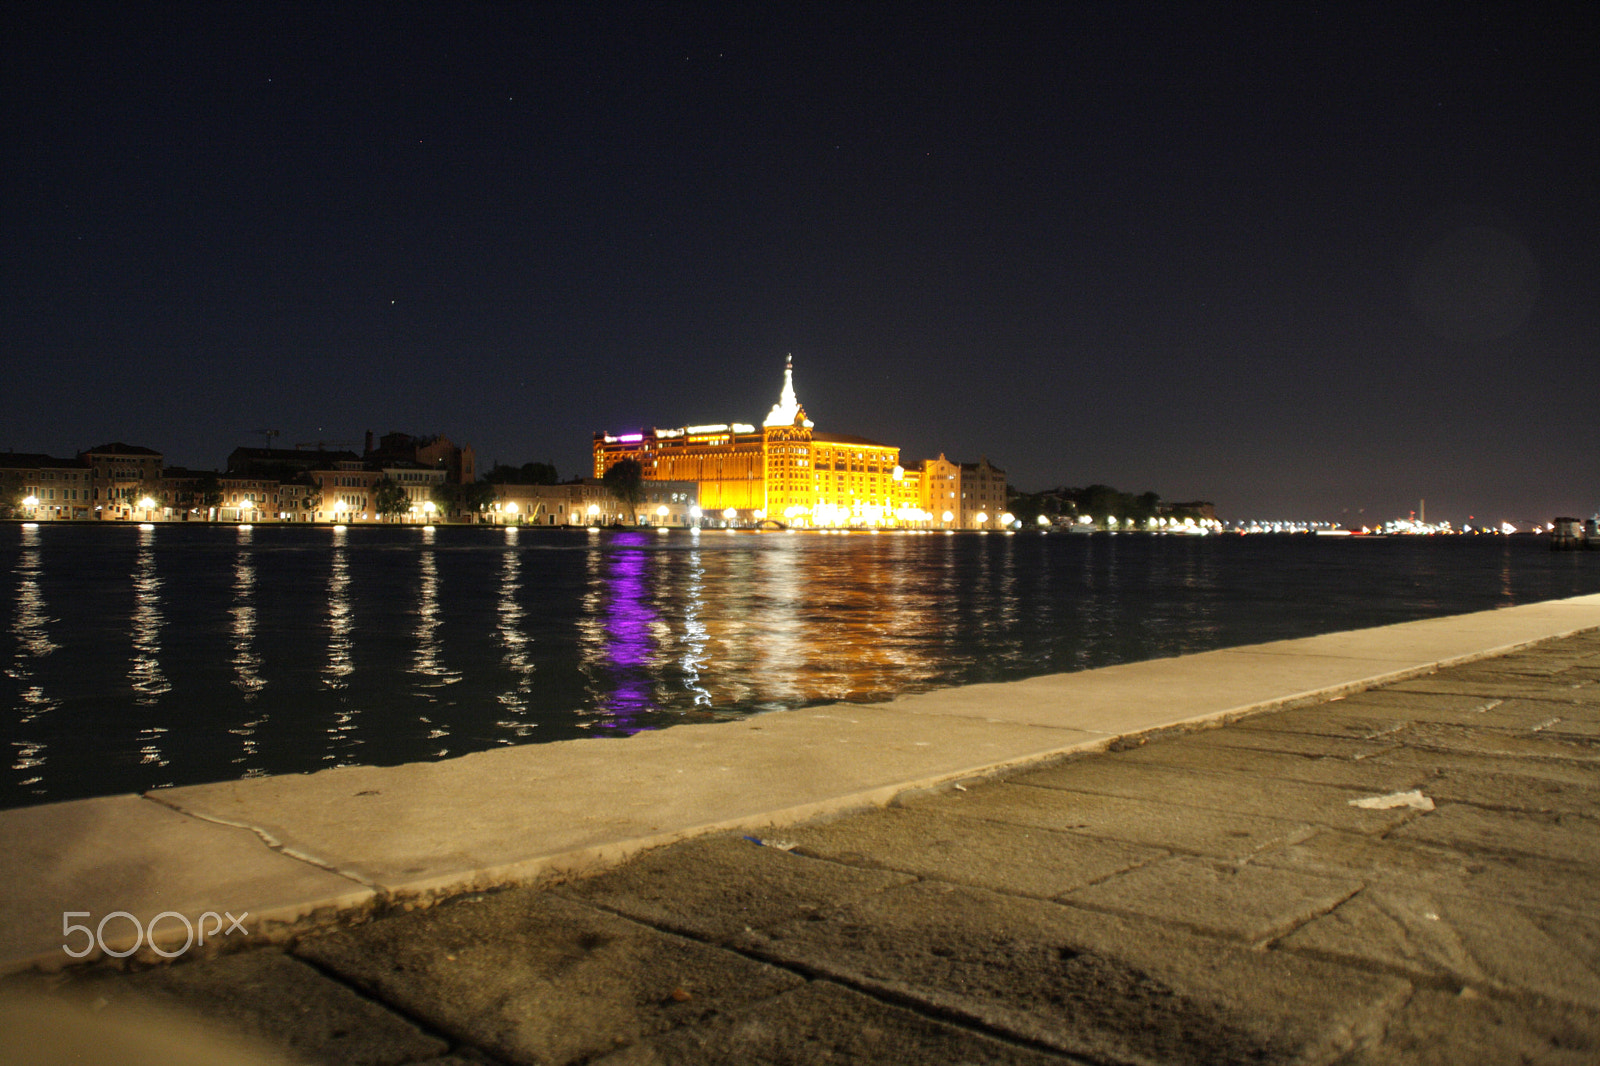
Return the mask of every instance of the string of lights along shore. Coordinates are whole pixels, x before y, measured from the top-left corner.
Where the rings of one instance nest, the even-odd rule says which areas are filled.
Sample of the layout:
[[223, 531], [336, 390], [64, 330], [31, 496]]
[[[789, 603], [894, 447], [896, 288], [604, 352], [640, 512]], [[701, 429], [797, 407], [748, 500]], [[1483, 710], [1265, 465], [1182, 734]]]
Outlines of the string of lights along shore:
[[594, 476], [602, 479], [621, 463], [634, 462], [643, 481], [679, 483], [697, 493], [701, 511], [741, 524], [770, 524], [796, 528], [996, 529], [1008, 526], [1006, 473], [984, 457], [975, 462], [955, 462], [944, 457], [903, 463], [898, 445], [817, 430], [796, 395], [792, 354], [786, 359], [781, 396], [761, 425], [734, 422], [594, 435]]

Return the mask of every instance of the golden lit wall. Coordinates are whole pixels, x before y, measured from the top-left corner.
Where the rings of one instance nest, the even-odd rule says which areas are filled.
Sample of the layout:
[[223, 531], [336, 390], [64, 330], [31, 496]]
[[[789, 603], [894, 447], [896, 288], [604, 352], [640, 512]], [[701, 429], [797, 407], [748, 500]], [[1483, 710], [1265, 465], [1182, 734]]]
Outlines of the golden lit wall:
[[764, 442], [762, 434], [726, 432], [665, 437], [645, 433], [637, 440], [606, 439], [603, 435], [594, 440], [595, 476], [600, 478], [614, 464], [628, 458], [638, 460], [646, 480], [692, 481], [699, 483], [699, 506], [708, 514], [731, 507], [741, 511], [752, 511], [766, 507]]

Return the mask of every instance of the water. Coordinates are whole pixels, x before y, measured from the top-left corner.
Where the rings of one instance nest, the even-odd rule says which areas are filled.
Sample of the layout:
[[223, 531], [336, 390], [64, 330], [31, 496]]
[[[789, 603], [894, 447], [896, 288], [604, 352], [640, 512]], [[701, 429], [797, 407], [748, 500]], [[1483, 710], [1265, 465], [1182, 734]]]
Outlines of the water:
[[872, 701], [931, 687], [1024, 677], [1600, 591], [1600, 554], [1549, 552], [1538, 538], [1393, 538], [759, 534], [488, 529], [165, 526], [0, 526], [0, 573], [12, 592], [0, 646], [0, 696], [8, 758], [0, 807], [357, 763], [386, 764], [442, 758], [497, 746], [606, 735], [838, 700]]

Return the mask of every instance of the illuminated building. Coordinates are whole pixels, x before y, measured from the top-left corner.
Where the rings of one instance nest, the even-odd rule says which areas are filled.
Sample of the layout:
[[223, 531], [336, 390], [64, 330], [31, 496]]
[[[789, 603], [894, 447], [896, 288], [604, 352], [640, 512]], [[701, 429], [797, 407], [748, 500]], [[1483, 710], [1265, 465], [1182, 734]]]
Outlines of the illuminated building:
[[81, 452], [78, 457], [91, 471], [91, 488], [95, 517], [103, 519], [128, 519], [136, 513], [138, 500], [159, 492], [164, 455], [151, 449], [117, 442], [103, 445]]
[[925, 508], [940, 518], [947, 512], [952, 514], [951, 524], [958, 528], [999, 528], [999, 516], [1006, 512], [1006, 480], [1004, 471], [995, 467], [985, 458], [976, 463], [958, 463], [947, 460], [942, 453], [937, 460], [927, 460], [923, 466]]
[[[1005, 505], [1005, 473], [987, 464], [952, 464], [943, 458], [903, 467], [899, 447], [859, 437], [818, 431], [795, 396], [792, 361], [786, 366], [781, 396], [761, 425], [729, 422], [618, 434], [600, 433], [594, 437], [594, 477], [601, 478], [610, 467], [628, 458], [639, 462], [645, 479], [695, 482], [699, 487], [699, 503], [707, 515], [720, 515], [731, 509], [738, 524], [765, 522], [800, 527], [981, 528], [976, 516], [983, 512], [992, 528]], [[952, 507], [931, 507], [929, 467], [957, 473]]]
[[88, 517], [91, 495], [91, 469], [85, 460], [55, 458], [44, 454], [8, 452], [0, 456], [0, 505], [6, 505], [30, 520], [62, 520]]
[[615, 524], [666, 527], [687, 527], [694, 524], [699, 511], [696, 501], [697, 486], [691, 482], [654, 481], [645, 484], [630, 514], [626, 505], [598, 482], [588, 481], [553, 485], [495, 484], [495, 498], [488, 511], [489, 522], [499, 525], [553, 526], [607, 526]]

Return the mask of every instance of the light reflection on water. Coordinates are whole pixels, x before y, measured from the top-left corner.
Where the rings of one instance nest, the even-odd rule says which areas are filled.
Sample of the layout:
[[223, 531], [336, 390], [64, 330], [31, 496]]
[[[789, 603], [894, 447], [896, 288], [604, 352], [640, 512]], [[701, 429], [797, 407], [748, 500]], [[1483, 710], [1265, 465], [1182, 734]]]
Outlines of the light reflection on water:
[[[132, 652], [128, 679], [135, 694], [134, 704], [153, 709], [172, 688], [161, 667], [161, 634], [163, 625], [160, 592], [164, 582], [158, 575], [154, 549], [155, 529], [141, 526], [138, 535], [138, 551], [132, 579], [134, 607], [131, 623]], [[166, 750], [168, 726], [160, 724], [164, 717], [147, 712], [139, 730], [141, 763], [148, 767], [168, 768], [172, 762]], [[162, 781], [155, 786], [160, 787], [172, 782]]]
[[331, 530], [332, 547], [327, 585], [327, 635], [326, 664], [321, 672], [324, 687], [337, 694], [331, 721], [326, 728], [327, 742], [322, 760], [345, 766], [355, 761], [352, 749], [364, 742], [355, 735], [360, 710], [351, 700], [347, 691], [356, 668], [353, 651], [354, 613], [351, 601], [348, 532], [344, 527]]
[[501, 554], [501, 576], [496, 607], [496, 626], [502, 649], [502, 662], [509, 677], [509, 686], [496, 696], [505, 714], [496, 724], [510, 735], [499, 738], [501, 743], [510, 744], [531, 737], [536, 724], [529, 715], [536, 666], [529, 652], [530, 639], [524, 628], [525, 613], [520, 601], [522, 553], [517, 550], [521, 532], [516, 526], [504, 530], [505, 550]]
[[1535, 541], [1329, 542], [1330, 538], [1155, 538], [1135, 536], [829, 536], [439, 528], [117, 527], [0, 527], [0, 561], [14, 591], [0, 696], [11, 759], [2, 805], [354, 763], [426, 760], [501, 745], [602, 735], [838, 700], [870, 701], [940, 685], [991, 681], [1600, 591], [1600, 556], [1550, 553]]
[[59, 649], [50, 638], [48, 628], [51, 621], [40, 586], [40, 537], [37, 528], [21, 528], [21, 546], [16, 567], [17, 585], [12, 631], [16, 641], [15, 652], [6, 673], [17, 685], [17, 723], [20, 731], [11, 740], [16, 787], [30, 794], [42, 797], [47, 792], [42, 772], [47, 762], [47, 743], [39, 738], [35, 723], [58, 705], [37, 681], [35, 663]]
[[254, 645], [257, 622], [255, 603], [256, 573], [252, 548], [253, 530], [243, 525], [237, 531], [237, 547], [233, 567], [233, 601], [229, 611], [231, 621], [233, 684], [240, 694], [244, 715], [229, 731], [239, 739], [239, 751], [230, 761], [242, 767], [241, 777], [262, 776], [267, 772], [258, 760], [259, 748], [256, 735], [268, 718], [265, 706], [257, 701], [267, 683], [261, 674], [262, 660]]

